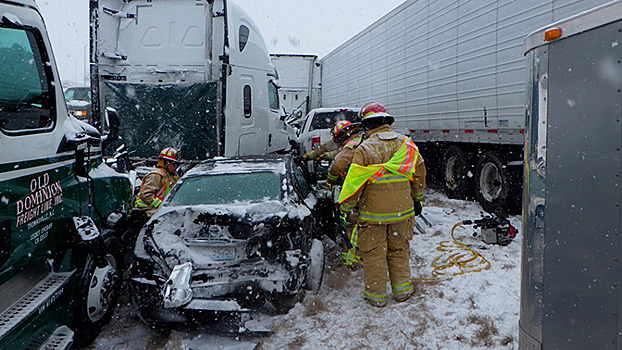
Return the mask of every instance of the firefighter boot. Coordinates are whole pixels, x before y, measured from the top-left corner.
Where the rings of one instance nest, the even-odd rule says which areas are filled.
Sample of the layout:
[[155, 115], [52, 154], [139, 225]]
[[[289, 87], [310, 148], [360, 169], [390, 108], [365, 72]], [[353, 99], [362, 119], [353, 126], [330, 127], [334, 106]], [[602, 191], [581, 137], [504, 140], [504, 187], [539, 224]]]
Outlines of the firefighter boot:
[[393, 294], [397, 302], [403, 302], [407, 300], [414, 294], [415, 290], [415, 289], [412, 284], [412, 282], [410, 282], [410, 286], [409, 290], [408, 288], [402, 291], [395, 291], [395, 288]]

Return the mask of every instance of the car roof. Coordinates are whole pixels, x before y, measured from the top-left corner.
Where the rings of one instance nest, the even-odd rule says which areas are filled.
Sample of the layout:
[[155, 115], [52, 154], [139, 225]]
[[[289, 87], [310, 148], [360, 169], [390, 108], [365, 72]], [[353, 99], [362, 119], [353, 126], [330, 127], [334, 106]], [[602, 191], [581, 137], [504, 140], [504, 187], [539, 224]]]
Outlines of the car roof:
[[285, 174], [287, 168], [286, 163], [291, 160], [291, 156], [285, 155], [261, 155], [259, 156], [247, 156], [224, 158], [219, 158], [207, 160], [194, 167], [185, 174], [188, 176], [212, 175], [221, 174], [231, 174], [257, 172], [272, 172]]

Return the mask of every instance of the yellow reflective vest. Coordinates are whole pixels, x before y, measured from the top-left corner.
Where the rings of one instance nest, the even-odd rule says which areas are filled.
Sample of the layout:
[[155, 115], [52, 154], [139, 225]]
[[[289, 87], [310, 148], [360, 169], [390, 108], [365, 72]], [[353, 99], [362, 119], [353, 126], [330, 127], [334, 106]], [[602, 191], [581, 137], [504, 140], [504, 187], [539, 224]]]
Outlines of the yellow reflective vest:
[[414, 201], [421, 200], [425, 184], [425, 166], [416, 146], [410, 139], [394, 132], [387, 124], [369, 132], [366, 140], [357, 148], [338, 200], [341, 205], [341, 210], [347, 212], [358, 210], [360, 221], [381, 224], [402, 221], [414, 216]]

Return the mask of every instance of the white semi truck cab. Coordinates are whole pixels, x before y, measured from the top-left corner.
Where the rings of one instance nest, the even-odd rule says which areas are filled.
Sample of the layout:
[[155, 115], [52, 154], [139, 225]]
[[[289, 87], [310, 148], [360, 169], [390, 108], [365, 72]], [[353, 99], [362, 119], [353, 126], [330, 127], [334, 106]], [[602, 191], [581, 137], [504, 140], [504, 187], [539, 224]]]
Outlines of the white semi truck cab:
[[100, 0], [91, 2], [91, 72], [95, 114], [102, 117], [103, 106], [116, 108], [121, 121], [120, 134], [128, 148], [135, 151], [134, 155], [146, 157], [154, 156], [165, 147], [171, 146], [180, 149], [183, 159], [204, 159], [216, 156], [262, 154], [287, 149], [289, 145], [285, 123], [281, 119], [276, 73], [263, 38], [257, 26], [243, 9], [228, 0], [142, 0], [136, 1]]

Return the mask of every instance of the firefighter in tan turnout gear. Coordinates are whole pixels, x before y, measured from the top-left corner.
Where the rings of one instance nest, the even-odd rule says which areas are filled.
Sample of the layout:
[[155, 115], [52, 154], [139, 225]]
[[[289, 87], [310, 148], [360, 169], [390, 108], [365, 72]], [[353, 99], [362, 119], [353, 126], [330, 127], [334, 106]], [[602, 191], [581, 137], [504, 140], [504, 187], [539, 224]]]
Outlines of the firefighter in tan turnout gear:
[[[359, 132], [360, 128], [360, 124], [351, 122], [344, 120], [336, 123], [331, 133], [335, 142], [343, 146], [332, 162], [328, 169], [327, 176], [327, 183], [329, 186], [340, 185], [343, 183], [351, 163], [354, 151], [362, 141], [362, 137]], [[361, 263], [360, 254], [356, 248], [356, 242], [353, 238], [353, 232], [356, 228], [356, 219], [346, 220], [342, 214], [342, 222], [344, 226], [346, 237], [350, 242], [349, 246], [342, 247], [342, 252], [340, 253], [345, 265], [353, 269], [357, 268]], [[357, 213], [352, 213], [351, 216], [355, 217]]]
[[327, 179], [328, 185], [340, 185], [344, 180], [352, 160], [354, 150], [358, 147], [362, 140], [359, 130], [360, 124], [344, 120], [336, 123], [331, 133], [333, 137], [333, 141], [337, 144], [342, 146], [338, 153], [335, 156], [328, 169]]
[[301, 158], [304, 160], [316, 160], [321, 158], [330, 159], [332, 160], [339, 150], [341, 146], [332, 139], [327, 142], [322, 144], [314, 149], [302, 155]]
[[136, 209], [143, 211], [149, 218], [155, 213], [170, 190], [179, 179], [177, 173], [178, 161], [178, 151], [173, 148], [169, 147], [162, 150], [159, 155], [157, 164], [155, 169], [145, 176], [142, 180], [140, 191], [136, 197], [134, 205]]
[[370, 305], [383, 308], [387, 302], [386, 285], [388, 272], [393, 296], [399, 303], [406, 300], [414, 293], [414, 287], [411, 279], [409, 261], [410, 251], [409, 242], [413, 236], [414, 216], [421, 213], [422, 206], [421, 202], [425, 184], [425, 166], [416, 146], [409, 138], [393, 131], [391, 125], [395, 119], [379, 104], [372, 103], [364, 107], [362, 125], [365, 131], [365, 139], [354, 152], [351, 166], [343, 186], [339, 199], [342, 211], [347, 214], [358, 211], [358, 230], [354, 230], [358, 236], [358, 246], [363, 255], [364, 267], [364, 296]]

